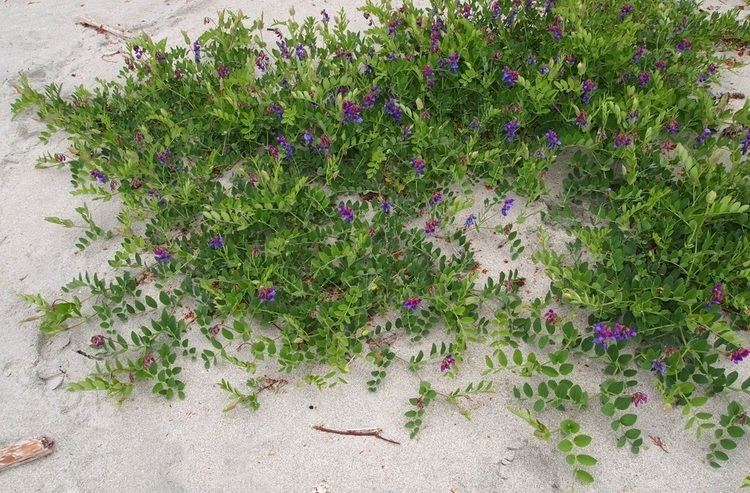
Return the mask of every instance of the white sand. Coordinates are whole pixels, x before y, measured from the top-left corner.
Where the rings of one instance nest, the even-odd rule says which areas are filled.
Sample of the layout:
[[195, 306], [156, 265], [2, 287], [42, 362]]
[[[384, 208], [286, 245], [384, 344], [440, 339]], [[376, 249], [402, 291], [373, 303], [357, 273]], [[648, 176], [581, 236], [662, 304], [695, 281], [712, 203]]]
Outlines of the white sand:
[[[82, 270], [110, 273], [106, 263], [115, 245], [103, 251], [98, 245], [79, 255], [73, 246], [77, 233], [42, 221], [45, 216], [71, 217], [80, 200], [67, 194], [68, 176], [65, 170], [36, 171], [32, 166], [40, 153], [64, 151], [63, 139], [57, 137], [50, 146], [41, 146], [37, 138], [42, 126], [29, 114], [11, 123], [9, 106], [15, 94], [11, 84], [23, 70], [37, 88], [48, 82], [92, 85], [96, 77], [111, 78], [122, 64], [120, 57], [101, 58], [119, 49], [119, 41], [73, 24], [81, 14], [116, 27], [181, 42], [181, 28], [195, 36], [202, 31], [203, 18], [222, 8], [242, 9], [251, 16], [264, 12], [267, 20], [285, 17], [291, 5], [299, 16], [317, 15], [323, 7], [332, 15], [342, 4], [361, 27], [351, 0], [299, 4], [288, 0], [263, 1], [55, 0], [6, 0], [1, 3], [0, 70], [0, 277], [4, 288], [0, 308], [4, 327], [0, 332], [0, 443], [43, 433], [58, 441], [54, 455], [0, 475], [0, 491], [227, 491], [298, 492], [417, 491], [442, 492], [579, 490], [555, 445], [534, 439], [530, 428], [506, 409], [517, 404], [509, 392], [514, 377], [503, 373], [495, 377], [499, 393], [471, 401], [475, 420], [468, 421], [442, 402], [430, 409], [420, 438], [410, 441], [403, 425], [408, 398], [416, 395], [418, 380], [396, 362], [379, 393], [368, 393], [365, 383], [371, 366], [362, 360], [353, 365], [348, 384], [323, 392], [297, 384], [300, 375], [292, 375], [285, 392], [263, 394], [259, 412], [240, 409], [224, 414], [225, 394], [214, 385], [223, 375], [242, 385], [242, 374], [225, 366], [206, 372], [199, 363], [186, 365], [187, 400], [172, 403], [153, 397], [145, 387], [119, 409], [101, 393], [72, 394], [64, 390], [65, 383], [85, 376], [92, 363], [74, 351], [86, 348], [95, 327], [85, 327], [49, 340], [39, 334], [33, 324], [18, 324], [33, 311], [18, 298], [19, 293], [38, 292], [53, 298], [61, 286]], [[578, 414], [584, 430], [595, 437], [590, 449], [601, 461], [594, 471], [598, 481], [588, 491], [736, 491], [743, 475], [750, 473], [750, 446], [744, 442], [723, 469], [713, 470], [703, 462], [707, 443], [684, 431], [680, 410], [665, 411], [656, 398], [638, 412], [644, 434], [662, 437], [669, 454], [647, 442], [640, 456], [616, 448], [607, 421], [595, 408]], [[549, 282], [530, 260], [538, 221], [531, 220], [521, 228], [526, 251], [521, 260], [504, 263], [510, 256], [489, 233], [474, 242], [488, 274], [517, 267], [530, 279], [524, 291], [527, 296], [543, 296]], [[336, 436], [311, 430], [311, 423], [343, 428], [382, 427], [386, 436], [403, 442], [400, 447], [370, 438]], [[484, 366], [480, 353], [473, 354], [459, 382], [475, 381]], [[747, 90], [750, 85], [745, 68], [731, 75], [733, 90]], [[459, 383], [440, 379], [435, 368], [423, 372], [445, 392], [454, 389]], [[112, 204], [93, 204], [94, 216], [111, 225]], [[400, 341], [401, 355], [409, 356], [407, 343]], [[64, 385], [56, 387], [61, 371], [66, 374]], [[559, 246], [565, 235], [552, 231]]]

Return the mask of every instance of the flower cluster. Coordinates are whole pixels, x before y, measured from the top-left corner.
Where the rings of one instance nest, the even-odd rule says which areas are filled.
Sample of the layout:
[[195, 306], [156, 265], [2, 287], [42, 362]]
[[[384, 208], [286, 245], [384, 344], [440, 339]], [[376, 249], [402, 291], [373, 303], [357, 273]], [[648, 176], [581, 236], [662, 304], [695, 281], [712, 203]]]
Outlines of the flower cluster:
[[273, 301], [275, 300], [277, 294], [275, 288], [271, 287], [260, 287], [258, 294], [259, 301], [262, 303]]
[[448, 354], [441, 360], [440, 367], [440, 371], [443, 372], [448, 371], [453, 368], [454, 365], [455, 367], [456, 362], [455, 358], [450, 354]]
[[218, 235], [213, 235], [208, 241], [208, 245], [210, 248], [217, 249], [221, 249], [224, 245], [224, 240], [222, 236]]
[[363, 119], [361, 115], [361, 106], [349, 100], [345, 100], [342, 105], [342, 108], [344, 116], [344, 123], [351, 124], [359, 124], [363, 122]]
[[418, 176], [422, 175], [425, 171], [426, 167], [426, 164], [424, 160], [420, 158], [415, 158], [411, 160], [411, 165], [416, 175]]
[[510, 87], [516, 86], [519, 76], [519, 72], [513, 70], [506, 66], [503, 70], [502, 75], [502, 80]]
[[398, 100], [394, 98], [390, 98], [384, 105], [384, 110], [386, 114], [393, 118], [396, 124], [400, 124], [402, 116], [402, 110], [399, 105]]
[[342, 202], [338, 205], [337, 211], [339, 215], [344, 222], [348, 224], [352, 223], [354, 219], [354, 214], [353, 210]]
[[161, 246], [158, 246], [153, 249], [154, 256], [156, 261], [162, 263], [166, 263], [172, 261], [172, 256], [166, 248]]
[[506, 198], [503, 203], [501, 210], [502, 217], [503, 216], [507, 216], [511, 209], [515, 201], [513, 198]]
[[514, 119], [505, 124], [504, 128], [506, 135], [506, 141], [512, 141], [515, 137], [516, 133], [520, 127], [520, 123], [518, 120]]
[[637, 335], [637, 330], [633, 327], [627, 327], [620, 322], [616, 322], [613, 326], [602, 322], [595, 325], [593, 329], [594, 337], [594, 343], [601, 347], [606, 348], [611, 344], [618, 341], [623, 341], [631, 338]]
[[597, 86], [595, 82], [590, 79], [586, 79], [582, 84], [582, 94], [581, 98], [583, 103], [587, 104], [590, 102], [593, 91], [596, 90]]

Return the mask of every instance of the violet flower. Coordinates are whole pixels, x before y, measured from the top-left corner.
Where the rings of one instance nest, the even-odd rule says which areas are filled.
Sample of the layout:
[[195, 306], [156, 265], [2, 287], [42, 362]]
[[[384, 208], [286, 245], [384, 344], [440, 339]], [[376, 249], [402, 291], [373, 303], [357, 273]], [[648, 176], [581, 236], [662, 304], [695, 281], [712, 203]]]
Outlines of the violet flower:
[[258, 296], [261, 303], [267, 302], [274, 301], [277, 294], [275, 288], [271, 287], [261, 287], [259, 290]]
[[215, 235], [209, 239], [208, 242], [208, 246], [214, 249], [221, 249], [224, 245], [224, 240], [222, 236], [218, 235]]
[[450, 354], [448, 354], [441, 360], [440, 367], [440, 371], [442, 372], [449, 371], [454, 365], [455, 367], [456, 362], [455, 358]]
[[157, 262], [164, 263], [170, 262], [172, 260], [172, 256], [167, 249], [161, 246], [158, 246], [153, 249], [154, 256]]
[[511, 209], [514, 203], [515, 202], [513, 198], [506, 198], [503, 203], [501, 210], [502, 217], [503, 216], [507, 216]]
[[730, 356], [731, 361], [735, 364], [738, 364], [743, 361], [746, 357], [750, 355], [750, 349], [746, 348], [739, 348], [731, 353]]
[[348, 224], [352, 223], [354, 219], [354, 213], [351, 207], [347, 207], [342, 201], [338, 206], [337, 211], [343, 221]]

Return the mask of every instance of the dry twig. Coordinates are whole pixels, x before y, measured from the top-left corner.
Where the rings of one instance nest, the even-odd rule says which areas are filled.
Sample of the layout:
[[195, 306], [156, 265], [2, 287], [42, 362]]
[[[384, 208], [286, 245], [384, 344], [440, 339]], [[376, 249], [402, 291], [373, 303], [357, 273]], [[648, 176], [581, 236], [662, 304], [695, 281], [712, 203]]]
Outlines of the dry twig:
[[84, 27], [94, 29], [100, 34], [110, 34], [114, 36], [118, 37], [124, 40], [128, 40], [132, 36], [124, 31], [106, 25], [84, 17], [79, 19], [76, 23]]
[[381, 435], [383, 430], [379, 428], [352, 429], [340, 430], [329, 428], [322, 425], [315, 425], [311, 427], [318, 431], [336, 434], [352, 436], [371, 436], [390, 443], [400, 445], [400, 442], [395, 441], [384, 437]]

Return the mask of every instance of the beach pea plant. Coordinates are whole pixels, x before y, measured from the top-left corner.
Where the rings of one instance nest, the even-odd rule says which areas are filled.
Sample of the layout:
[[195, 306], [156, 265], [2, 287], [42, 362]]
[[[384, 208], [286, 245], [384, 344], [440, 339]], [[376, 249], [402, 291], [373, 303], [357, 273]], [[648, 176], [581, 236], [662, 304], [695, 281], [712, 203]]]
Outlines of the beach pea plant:
[[[321, 389], [343, 382], [352, 360], [359, 357], [373, 366], [367, 388], [375, 392], [394, 367], [415, 374], [415, 394], [404, 417], [412, 438], [430, 423], [429, 411], [439, 399], [469, 415], [463, 403], [470, 395], [496, 391], [492, 378], [514, 378], [512, 412], [530, 424], [540, 439], [559, 437], [557, 445], [578, 481], [592, 483], [596, 458], [581, 451], [592, 441], [565, 412], [595, 408], [610, 419], [614, 443], [636, 453], [645, 445], [638, 410], [659, 400], [683, 410], [688, 428], [713, 435], [706, 462], [720, 467], [746, 432], [749, 383], [737, 369], [750, 354], [745, 332], [750, 324], [750, 169], [750, 106], [731, 112], [729, 95], [711, 89], [730, 60], [715, 53], [750, 43], [750, 28], [735, 12], [706, 14], [690, 1], [513, 0], [483, 1], [434, 0], [426, 7], [368, 1], [359, 9], [367, 28], [350, 30], [345, 12], [268, 23], [221, 11], [214, 27], [175, 46], [143, 35], [130, 40], [119, 78], [69, 92], [54, 83], [39, 91], [21, 76], [14, 115], [33, 108], [47, 125], [42, 141], [63, 130], [71, 147], [39, 158], [38, 167], [67, 168], [76, 194], [91, 200], [76, 210], [82, 219], [46, 218], [62, 227], [83, 229], [79, 250], [116, 240], [121, 245], [109, 260], [115, 279], [83, 272], [50, 299], [28, 294], [44, 334], [85, 330], [95, 368], [69, 390], [102, 390], [121, 402], [144, 384], [165, 398], [186, 397], [180, 375], [185, 361], [198, 360], [208, 369], [232, 364], [248, 373], [244, 386], [221, 377], [219, 387], [229, 394], [229, 407], [259, 407], [259, 395], [281, 381], [259, 374], [271, 365]], [[520, 290], [525, 281], [514, 269], [493, 278], [479, 270], [471, 242], [494, 229], [515, 259], [529, 251], [552, 282], [544, 299], [524, 299]], [[539, 245], [526, 245], [517, 225], [490, 226], [493, 218], [508, 218], [521, 195], [527, 205], [518, 224], [536, 209], [542, 220]], [[484, 379], [469, 385], [450, 385], [472, 352], [485, 358]], [[110, 230], [94, 222], [89, 207], [107, 199], [120, 205]], [[568, 171], [560, 193], [548, 194], [547, 170], [564, 165]], [[565, 252], [548, 242], [550, 228], [565, 229], [574, 238]], [[469, 212], [478, 184], [494, 191], [479, 212]], [[731, 405], [715, 417], [712, 397], [731, 395]], [[423, 347], [407, 355], [393, 344], [398, 338]], [[599, 381], [581, 377], [581, 367], [596, 368]], [[587, 324], [571, 314], [584, 311]]]

